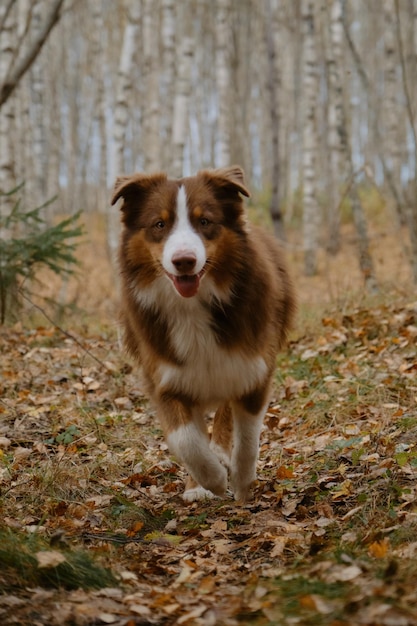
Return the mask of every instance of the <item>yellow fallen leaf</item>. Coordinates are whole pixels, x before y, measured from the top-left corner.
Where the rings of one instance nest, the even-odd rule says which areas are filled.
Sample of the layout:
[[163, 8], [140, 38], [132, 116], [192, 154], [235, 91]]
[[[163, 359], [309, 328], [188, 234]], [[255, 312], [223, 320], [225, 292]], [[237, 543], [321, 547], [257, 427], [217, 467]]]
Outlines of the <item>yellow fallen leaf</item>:
[[334, 492], [332, 496], [332, 500], [337, 500], [346, 496], [350, 496], [352, 493], [352, 484], [350, 480], [349, 479], [342, 482], [338, 490]]
[[380, 541], [376, 541], [370, 544], [368, 549], [368, 553], [375, 558], [380, 558], [378, 559], [384, 558], [387, 554], [389, 546], [389, 538], [385, 538]]

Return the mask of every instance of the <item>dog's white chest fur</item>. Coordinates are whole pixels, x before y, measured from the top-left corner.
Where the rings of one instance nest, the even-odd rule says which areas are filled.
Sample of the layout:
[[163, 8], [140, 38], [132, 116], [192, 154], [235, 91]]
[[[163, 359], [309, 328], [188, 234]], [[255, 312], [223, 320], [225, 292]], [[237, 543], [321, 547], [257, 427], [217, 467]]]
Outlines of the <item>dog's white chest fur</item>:
[[[233, 398], [238, 398], [252, 390], [264, 381], [267, 375], [267, 366], [262, 356], [249, 356], [244, 350], [225, 348], [221, 346], [211, 326], [210, 314], [199, 298], [182, 299], [177, 295], [166, 277], [159, 277], [150, 288], [136, 292], [136, 300], [145, 306], [155, 310], [156, 303], [166, 319], [169, 330], [169, 340], [179, 360], [183, 364], [178, 365], [161, 362], [157, 368], [157, 375], [159, 379], [154, 381], [159, 391], [168, 390], [184, 394], [192, 398], [199, 404], [208, 407]], [[208, 280], [205, 289], [202, 284], [202, 292], [208, 288]]]
[[169, 317], [170, 339], [176, 353], [183, 364], [180, 366], [164, 364], [159, 365], [160, 388], [169, 388], [195, 398], [197, 402], [207, 406], [241, 396], [249, 392], [264, 380], [267, 374], [267, 365], [261, 356], [249, 356], [238, 349], [224, 349], [219, 343], [210, 323], [210, 314], [197, 299], [180, 308], [181, 312], [175, 312]]

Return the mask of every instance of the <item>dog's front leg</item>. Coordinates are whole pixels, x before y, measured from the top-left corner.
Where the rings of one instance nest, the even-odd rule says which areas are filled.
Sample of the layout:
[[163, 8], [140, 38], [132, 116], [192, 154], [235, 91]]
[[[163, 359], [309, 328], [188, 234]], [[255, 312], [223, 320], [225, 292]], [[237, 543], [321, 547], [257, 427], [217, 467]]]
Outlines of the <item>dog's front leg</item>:
[[203, 414], [197, 409], [192, 409], [183, 401], [176, 399], [165, 399], [158, 402], [158, 409], [160, 420], [162, 424], [170, 450], [184, 465], [195, 481], [205, 489], [217, 495], [223, 495], [227, 486], [227, 471], [210, 448], [208, 436]]
[[245, 502], [250, 498], [251, 492], [251, 487], [256, 478], [256, 463], [258, 458], [260, 434], [267, 405], [262, 393], [259, 397], [259, 401], [254, 402], [252, 396], [245, 397], [239, 401], [232, 404], [233, 420], [233, 444], [230, 473], [231, 486], [236, 500], [241, 502]]

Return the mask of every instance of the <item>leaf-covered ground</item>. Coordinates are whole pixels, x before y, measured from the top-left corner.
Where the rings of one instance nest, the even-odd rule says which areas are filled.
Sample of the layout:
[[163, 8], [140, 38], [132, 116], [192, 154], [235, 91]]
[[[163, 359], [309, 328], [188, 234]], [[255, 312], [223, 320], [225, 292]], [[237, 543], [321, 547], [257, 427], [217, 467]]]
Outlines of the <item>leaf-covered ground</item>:
[[262, 432], [259, 471], [253, 502], [239, 507], [231, 497], [187, 505], [181, 500], [184, 472], [169, 455], [160, 430], [138, 384], [137, 376], [123, 357], [114, 330], [92, 336], [79, 330], [70, 336], [53, 327], [23, 328], [20, 324], [0, 330], [0, 623], [30, 625], [94, 624], [137, 625], [319, 625], [346, 626], [354, 624], [405, 626], [417, 623], [417, 523], [416, 490], [417, 464], [417, 300], [395, 296], [377, 304], [329, 312], [304, 335], [301, 329], [279, 361], [276, 390]]

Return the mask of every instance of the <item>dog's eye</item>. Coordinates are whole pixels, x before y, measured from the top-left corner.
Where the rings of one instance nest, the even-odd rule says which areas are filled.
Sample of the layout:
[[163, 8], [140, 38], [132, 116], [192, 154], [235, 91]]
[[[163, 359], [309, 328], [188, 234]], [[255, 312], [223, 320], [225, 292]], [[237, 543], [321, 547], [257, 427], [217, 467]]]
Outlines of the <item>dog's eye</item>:
[[203, 217], [203, 218], [200, 219], [200, 225], [204, 227], [208, 226], [210, 222], [208, 219]]
[[158, 230], [162, 230], [165, 226], [165, 222], [163, 220], [159, 220], [154, 224], [154, 228]]

